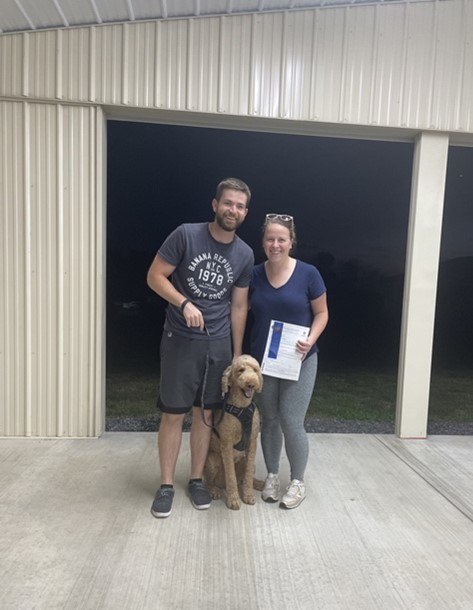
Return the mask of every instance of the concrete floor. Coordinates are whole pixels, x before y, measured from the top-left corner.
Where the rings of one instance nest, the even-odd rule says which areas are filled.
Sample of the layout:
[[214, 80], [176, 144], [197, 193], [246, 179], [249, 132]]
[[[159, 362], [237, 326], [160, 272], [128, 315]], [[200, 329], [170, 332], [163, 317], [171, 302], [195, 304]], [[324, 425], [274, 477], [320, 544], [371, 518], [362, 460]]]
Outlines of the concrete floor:
[[[194, 510], [185, 494], [189, 453], [186, 433], [178, 465], [176, 494], [171, 517], [159, 520], [152, 517], [149, 510], [158, 482], [156, 438], [154, 433], [106, 433], [101, 439], [77, 440], [0, 439], [0, 609], [24, 609], [247, 609], [473, 609], [473, 436], [431, 436], [427, 440], [403, 441], [388, 435], [309, 434], [311, 450], [306, 479], [308, 497], [298, 509], [286, 511], [258, 500], [256, 506], [243, 506], [239, 512], [229, 511], [220, 500], [207, 511]], [[257, 476], [264, 476], [262, 457], [258, 454]], [[281, 475], [287, 477], [286, 462]]]

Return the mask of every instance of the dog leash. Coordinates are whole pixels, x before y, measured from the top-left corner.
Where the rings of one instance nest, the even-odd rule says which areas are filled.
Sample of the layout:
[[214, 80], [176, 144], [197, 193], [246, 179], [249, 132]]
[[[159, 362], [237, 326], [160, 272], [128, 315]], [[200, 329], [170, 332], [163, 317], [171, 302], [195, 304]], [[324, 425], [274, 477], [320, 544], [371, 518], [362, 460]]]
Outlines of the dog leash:
[[[211, 424], [206, 423], [204, 412], [205, 408], [204, 401], [204, 397], [209, 367], [209, 348], [206, 355], [206, 362], [202, 386], [200, 412], [202, 420], [205, 426], [210, 428], [220, 439], [217, 427], [222, 421], [226, 412], [228, 412], [236, 417], [240, 422], [242, 426], [242, 436], [240, 440], [234, 448], [240, 451], [246, 451], [249, 439], [253, 417], [256, 406], [253, 400], [247, 409], [238, 408], [233, 405], [228, 403], [228, 398], [229, 392], [222, 394], [223, 401], [219, 420], [216, 423], [216, 408], [212, 408], [211, 420]], [[204, 327], [208, 337], [210, 337], [208, 329]]]
[[[200, 407], [201, 417], [203, 422], [205, 426], [210, 428], [216, 432], [216, 427], [220, 424], [223, 419], [224, 414], [225, 410], [224, 409], [226, 402], [226, 397], [224, 400], [224, 404], [222, 405], [221, 414], [219, 421], [215, 423], [215, 414], [216, 408], [212, 408], [211, 424], [207, 424], [204, 413], [205, 409], [204, 398], [208, 375], [210, 362], [210, 347], [207, 349], [205, 365], [204, 374], [202, 383], [201, 402]], [[207, 328], [204, 323], [204, 329], [208, 339], [210, 339], [210, 334]], [[181, 314], [183, 308], [181, 304]], [[186, 304], [186, 301], [183, 302]]]
[[[209, 348], [206, 355], [206, 361], [203, 380], [202, 384], [201, 401], [200, 409], [201, 413], [201, 417], [203, 422], [205, 426], [215, 431], [217, 426], [220, 424], [223, 419], [224, 413], [224, 408], [226, 397], [224, 400], [224, 405], [222, 405], [221, 414], [219, 421], [215, 423], [215, 414], [216, 408], [212, 408], [211, 411], [212, 411], [211, 424], [208, 424], [205, 419], [204, 410], [205, 412], [204, 398], [207, 381], [208, 374], [210, 361], [209, 354]], [[210, 338], [210, 334], [205, 325], [204, 328], [208, 338]]]

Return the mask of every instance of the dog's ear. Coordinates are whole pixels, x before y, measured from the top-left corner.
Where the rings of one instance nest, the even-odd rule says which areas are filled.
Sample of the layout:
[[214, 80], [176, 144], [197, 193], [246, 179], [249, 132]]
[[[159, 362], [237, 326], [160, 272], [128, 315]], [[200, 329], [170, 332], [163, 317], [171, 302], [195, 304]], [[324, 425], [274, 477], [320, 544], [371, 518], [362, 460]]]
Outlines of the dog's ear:
[[221, 386], [223, 395], [227, 393], [229, 389], [229, 382], [231, 370], [232, 366], [230, 364], [225, 370], [222, 375]]

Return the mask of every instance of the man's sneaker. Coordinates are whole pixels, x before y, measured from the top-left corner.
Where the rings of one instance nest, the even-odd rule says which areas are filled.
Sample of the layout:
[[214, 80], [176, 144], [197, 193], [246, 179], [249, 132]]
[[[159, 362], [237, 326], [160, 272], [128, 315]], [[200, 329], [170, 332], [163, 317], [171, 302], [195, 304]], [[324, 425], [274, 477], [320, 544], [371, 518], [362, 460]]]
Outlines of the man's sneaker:
[[188, 490], [190, 498], [192, 504], [196, 509], [201, 510], [207, 509], [210, 507], [212, 498], [205, 484], [201, 481], [190, 481], [188, 485]]
[[292, 479], [281, 501], [280, 506], [281, 508], [290, 509], [298, 507], [305, 498], [306, 494], [305, 486], [303, 482], [296, 479]]
[[279, 501], [280, 487], [280, 482], [277, 474], [269, 473], [265, 481], [264, 487], [262, 493], [262, 498], [265, 502], [269, 502], [273, 503]]
[[151, 509], [151, 513], [157, 518], [162, 518], [167, 517], [171, 514], [173, 500], [174, 496], [174, 488], [165, 488], [161, 487], [157, 490]]

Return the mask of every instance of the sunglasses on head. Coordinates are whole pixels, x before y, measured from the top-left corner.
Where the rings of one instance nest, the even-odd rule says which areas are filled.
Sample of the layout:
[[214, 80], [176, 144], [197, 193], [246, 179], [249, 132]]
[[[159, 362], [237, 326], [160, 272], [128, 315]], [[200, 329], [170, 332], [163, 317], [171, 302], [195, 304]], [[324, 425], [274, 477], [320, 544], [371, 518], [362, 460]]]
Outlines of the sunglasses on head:
[[271, 213], [267, 214], [266, 215], [266, 220], [280, 220], [284, 222], [293, 222], [293, 216], [285, 214]]

